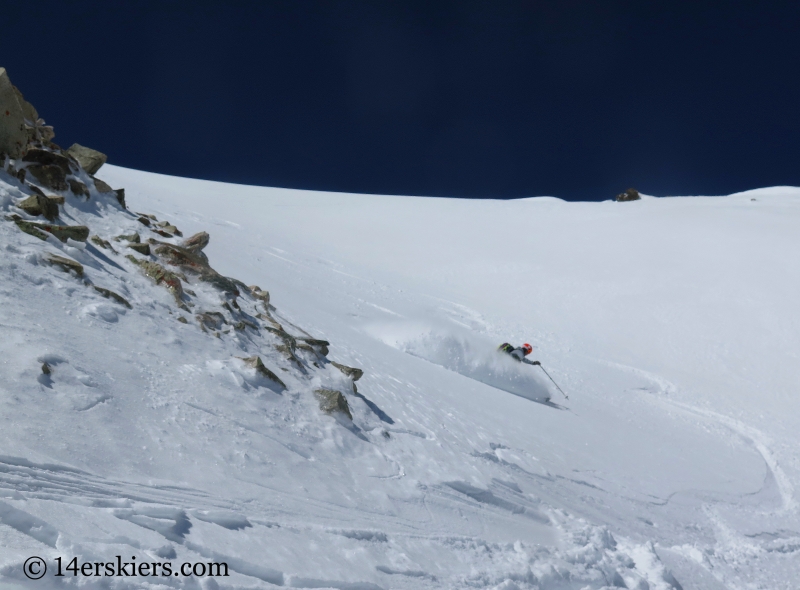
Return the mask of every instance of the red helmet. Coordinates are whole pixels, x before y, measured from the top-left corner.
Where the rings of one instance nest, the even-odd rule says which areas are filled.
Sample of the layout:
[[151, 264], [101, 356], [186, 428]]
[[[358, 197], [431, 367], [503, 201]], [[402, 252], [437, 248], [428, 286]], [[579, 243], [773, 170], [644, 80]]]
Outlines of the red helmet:
[[521, 347], [525, 355], [527, 355], [531, 353], [533, 349], [533, 348], [529, 343], [525, 343]]

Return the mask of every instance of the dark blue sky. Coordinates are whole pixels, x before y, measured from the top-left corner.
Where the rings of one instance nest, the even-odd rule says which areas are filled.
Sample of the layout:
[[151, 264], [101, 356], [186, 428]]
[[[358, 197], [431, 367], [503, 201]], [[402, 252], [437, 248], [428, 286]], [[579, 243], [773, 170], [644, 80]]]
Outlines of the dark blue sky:
[[547, 2], [393, 1], [161, 2], [3, 2], [0, 59], [13, 81], [57, 132], [56, 142], [66, 147], [75, 141], [105, 151], [114, 164], [169, 174], [263, 185], [360, 192], [473, 197], [513, 197], [549, 194], [572, 200], [604, 200], [632, 185], [649, 194], [722, 194], [762, 186], [800, 183], [800, 2], [581, 2], [566, 0]]

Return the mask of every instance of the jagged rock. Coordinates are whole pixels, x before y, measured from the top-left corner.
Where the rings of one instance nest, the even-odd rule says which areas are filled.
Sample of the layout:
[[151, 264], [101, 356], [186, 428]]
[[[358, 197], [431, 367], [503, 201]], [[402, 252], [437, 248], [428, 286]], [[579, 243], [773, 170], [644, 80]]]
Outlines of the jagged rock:
[[65, 191], [69, 188], [66, 179], [66, 174], [60, 166], [54, 164], [46, 165], [37, 165], [27, 167], [28, 175], [32, 176], [41, 185], [47, 188], [57, 191]]
[[268, 291], [261, 289], [258, 285], [253, 285], [249, 287], [251, 294], [254, 298], [262, 300], [264, 304], [266, 310], [268, 313], [269, 309], [270, 295]]
[[167, 224], [167, 225], [161, 227], [162, 231], [163, 231], [169, 234], [181, 236], [182, 235], [180, 231], [179, 231], [177, 227], [171, 224]]
[[214, 330], [221, 330], [223, 326], [228, 323], [223, 314], [219, 312], [205, 312], [196, 314], [196, 318], [203, 328]]
[[150, 226], [151, 225], [151, 221], [148, 217], [141, 216], [137, 218], [137, 221], [141, 223], [146, 226]]
[[106, 163], [107, 159], [106, 155], [98, 151], [80, 145], [76, 143], [67, 149], [67, 153], [75, 159], [86, 172], [93, 175]]
[[132, 243], [134, 242], [128, 244], [128, 247], [144, 255], [148, 256], [151, 254], [150, 245], [145, 243]]
[[633, 201], [641, 199], [639, 192], [634, 188], [629, 188], [623, 193], [618, 194], [615, 199], [618, 203], [619, 202]]
[[19, 89], [11, 85], [22, 111], [23, 117], [23, 127], [27, 136], [27, 144], [34, 142], [58, 147], [50, 143], [55, 136], [55, 134], [52, 127], [46, 125], [44, 120], [40, 118], [35, 108], [28, 102], [24, 98]]
[[291, 335], [286, 332], [281, 328], [277, 328], [266, 326], [265, 325], [265, 329], [281, 338], [292, 353], [296, 349], [297, 343], [295, 337]]
[[182, 236], [182, 235], [178, 228], [169, 222], [165, 221], [162, 221], [155, 224], [160, 230], [154, 230], [161, 235], [166, 235], [167, 237], [171, 237], [174, 235]]
[[254, 356], [246, 358], [242, 358], [246, 365], [256, 370], [260, 374], [278, 384], [284, 389], [286, 389], [286, 385], [270, 370], [265, 366], [259, 356]]
[[112, 251], [116, 251], [112, 247], [110, 243], [96, 235], [90, 237], [90, 239], [93, 243], [105, 249], [108, 249]]
[[191, 250], [185, 247], [151, 240], [151, 243], [158, 245], [153, 249], [154, 254], [169, 264], [196, 274], [199, 280], [210, 284], [220, 290], [230, 294], [236, 298], [240, 295], [239, 286], [244, 287], [243, 283], [234, 279], [222, 276], [209, 266], [207, 257], [199, 250]]
[[140, 235], [136, 231], [132, 234], [124, 235], [120, 235], [114, 238], [116, 242], [117, 241], [121, 241], [123, 240], [134, 243], [140, 243], [141, 241]]
[[88, 188], [81, 182], [75, 179], [70, 178], [67, 181], [70, 191], [76, 196], [84, 196], [88, 198], [90, 195]]
[[23, 153], [28, 143], [29, 137], [25, 127], [25, 115], [19, 100], [19, 94], [16, 88], [12, 85], [5, 69], [0, 66], [0, 154], [6, 154], [13, 159], [18, 159]]
[[184, 324], [188, 324], [188, 320], [184, 317], [183, 316], [179, 316], [177, 319], [177, 321]]
[[242, 284], [242, 283], [232, 278], [226, 277], [209, 268], [207, 272], [199, 273], [198, 279], [213, 286], [219, 290], [229, 294], [234, 297], [238, 297], [240, 294], [239, 288]]
[[246, 320], [242, 319], [234, 325], [234, 329], [242, 331], [249, 327], [257, 331], [259, 330], [259, 327], [255, 324]]
[[323, 356], [327, 356], [329, 352], [328, 348], [331, 344], [327, 341], [318, 339], [301, 337], [296, 337], [297, 342], [303, 342], [313, 349], [313, 351], [323, 355]]
[[54, 200], [40, 194], [34, 193], [16, 205], [30, 215], [37, 216], [41, 215], [50, 221], [55, 221], [59, 213], [58, 206]]
[[22, 168], [23, 169], [18, 170], [16, 174], [16, 176], [20, 183], [24, 183], [25, 181], [26, 176], [27, 172], [26, 169]]
[[193, 253], [197, 253], [203, 250], [208, 244], [210, 240], [210, 235], [206, 232], [200, 232], [188, 238], [181, 244], [181, 247]]
[[270, 323], [273, 328], [277, 330], [284, 331], [282, 325], [274, 319], [268, 311], [265, 313], [259, 313], [255, 316], [266, 321]]
[[331, 364], [338, 369], [344, 374], [349, 377], [351, 377], [354, 381], [358, 381], [364, 374], [363, 370], [356, 368], [346, 366], [336, 362], [332, 361]]
[[101, 193], [109, 193], [114, 191], [111, 186], [106, 183], [100, 179], [94, 178], [94, 182], [96, 190]]
[[47, 195], [47, 198], [51, 201], [57, 205], [64, 205], [65, 203], [65, 197], [62, 195]]
[[108, 289], [96, 286], [93, 286], [95, 290], [103, 296], [107, 298], [111, 299], [121, 304], [130, 309], [132, 309], [131, 305], [125, 298], [114, 292]]
[[44, 259], [48, 262], [59, 267], [66, 272], [75, 271], [78, 276], [82, 277], [84, 273], [84, 269], [81, 264], [71, 259], [52, 254], [50, 254]]
[[13, 219], [19, 229], [28, 234], [43, 240], [47, 240], [47, 233], [44, 231], [39, 229], [37, 224], [30, 222], [25, 221], [17, 216], [16, 220], [13, 215], [10, 219]]
[[69, 159], [65, 156], [55, 152], [39, 148], [29, 148], [23, 157], [21, 161], [43, 166], [58, 166], [66, 175], [72, 172]]
[[118, 203], [122, 206], [123, 210], [127, 208], [126, 204], [125, 195], [125, 190], [123, 187], [112, 192], [114, 192], [115, 193]]
[[78, 241], [86, 241], [89, 235], [89, 228], [85, 226], [63, 226], [30, 222], [22, 220], [14, 220], [18, 227], [23, 231], [41, 239], [46, 240], [47, 236], [44, 232], [49, 232], [61, 241], [66, 242], [68, 238]]
[[132, 255], [127, 255], [126, 258], [138, 266], [139, 266], [143, 273], [150, 278], [157, 284], [163, 283], [173, 296], [180, 307], [188, 311], [182, 300], [183, 292], [182, 284], [180, 279], [176, 274], [169, 271], [159, 264], [150, 261], [140, 260]]
[[46, 362], [44, 362], [41, 366], [42, 373], [46, 375], [50, 375], [52, 372], [50, 365]]
[[54, 127], [46, 125], [44, 120], [39, 117], [36, 121], [34, 128], [34, 135], [38, 141], [51, 147], [58, 147], [51, 141], [55, 136]]
[[320, 409], [327, 414], [331, 414], [335, 412], [340, 412], [344, 414], [352, 421], [352, 415], [347, 400], [341, 392], [325, 388], [315, 389], [314, 394], [319, 402]]

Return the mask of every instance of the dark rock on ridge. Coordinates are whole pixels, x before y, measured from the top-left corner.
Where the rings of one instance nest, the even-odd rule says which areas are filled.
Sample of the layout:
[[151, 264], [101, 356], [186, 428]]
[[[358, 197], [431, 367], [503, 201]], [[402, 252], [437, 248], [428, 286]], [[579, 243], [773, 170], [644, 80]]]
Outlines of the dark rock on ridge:
[[618, 194], [615, 199], [618, 202], [622, 202], [640, 200], [641, 197], [638, 191], [634, 188], [629, 188], [623, 193]]

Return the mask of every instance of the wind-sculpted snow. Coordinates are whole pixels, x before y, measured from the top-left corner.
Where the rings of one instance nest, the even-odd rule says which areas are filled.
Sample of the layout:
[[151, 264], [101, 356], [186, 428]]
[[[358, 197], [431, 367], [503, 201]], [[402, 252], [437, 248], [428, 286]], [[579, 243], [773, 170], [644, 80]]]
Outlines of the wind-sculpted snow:
[[[63, 579], [59, 586], [210, 588], [475, 589], [504, 590], [791, 588], [800, 574], [796, 395], [796, 332], [791, 329], [796, 289], [779, 267], [797, 264], [795, 197], [789, 192], [715, 199], [645, 199], [631, 203], [571, 204], [549, 199], [500, 202], [335, 195], [227, 185], [141, 173], [105, 165], [100, 174], [112, 187], [124, 187], [129, 209], [145, 212], [198, 239], [214, 273], [196, 256], [99, 194], [60, 205], [61, 221], [92, 228], [99, 241], [41, 240], [0, 218], [0, 583], [26, 584], [21, 566], [30, 555], [110, 562], [118, 554], [144, 561], [226, 561], [232, 575], [223, 579]], [[569, 394], [569, 402], [553, 392], [543, 372], [495, 352], [503, 341], [535, 344], [533, 355]], [[131, 248], [113, 237], [135, 233], [175, 247], [131, 256], [160, 265], [144, 268], [125, 257]], [[18, 180], [0, 174], [0, 214], [26, 216], [15, 208], [24, 195]], [[353, 417], [323, 414], [314, 391], [341, 392]], [[46, 261], [53, 253], [82, 264], [84, 276]], [[180, 279], [184, 293], [169, 291], [166, 270]], [[346, 375], [330, 362], [364, 370]], [[52, 587], [50, 577], [29, 586]], [[192, 262], [198, 272], [172, 264]]]

